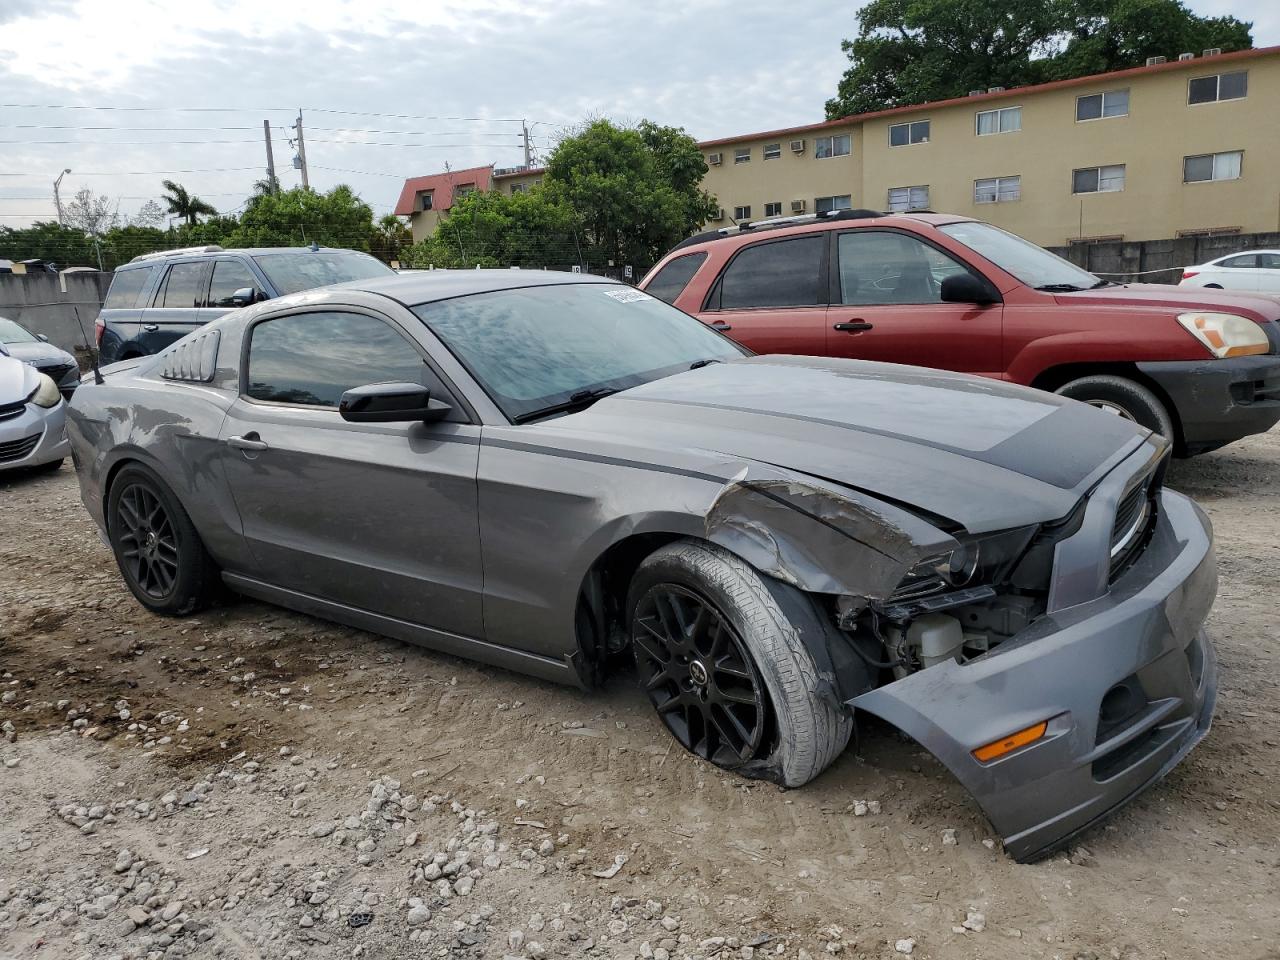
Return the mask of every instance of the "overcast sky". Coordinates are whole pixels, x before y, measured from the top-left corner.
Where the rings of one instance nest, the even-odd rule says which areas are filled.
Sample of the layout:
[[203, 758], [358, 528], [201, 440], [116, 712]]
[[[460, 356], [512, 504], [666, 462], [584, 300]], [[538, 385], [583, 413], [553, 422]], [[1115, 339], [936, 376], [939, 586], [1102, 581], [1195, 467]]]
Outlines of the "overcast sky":
[[[288, 130], [302, 107], [312, 187], [349, 183], [381, 214], [391, 211], [404, 177], [493, 162], [504, 167], [522, 162], [518, 121], [529, 120], [536, 150], [545, 155], [557, 132], [589, 115], [673, 124], [702, 139], [817, 121], [846, 64], [839, 40], [854, 33], [857, 2], [749, 0], [553, 0], [386, 0], [360, 3], [325, 0], [191, 0], [179, 3], [128, 0], [0, 0], [0, 224], [19, 227], [35, 219], [55, 219], [51, 182], [64, 167], [63, 202], [84, 185], [118, 200], [123, 215], [160, 194], [160, 179], [175, 179], [222, 210], [237, 210], [265, 168], [262, 120], [271, 120], [277, 172], [286, 187], [298, 184]], [[1198, 14], [1231, 14], [1253, 21], [1256, 46], [1280, 44], [1280, 3], [1275, 0], [1190, 0]]]

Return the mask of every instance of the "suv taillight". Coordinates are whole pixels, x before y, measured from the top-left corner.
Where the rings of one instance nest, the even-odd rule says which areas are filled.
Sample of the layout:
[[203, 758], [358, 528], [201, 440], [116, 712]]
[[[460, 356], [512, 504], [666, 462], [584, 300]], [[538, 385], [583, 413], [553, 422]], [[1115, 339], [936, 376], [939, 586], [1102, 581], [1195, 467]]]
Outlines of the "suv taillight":
[[1184, 270], [1182, 274], [1182, 279], [1189, 279], [1197, 275], [1199, 271], [1189, 270]]
[[94, 320], [95, 338], [96, 346], [100, 349], [102, 339], [105, 329], [105, 322], [100, 315]]

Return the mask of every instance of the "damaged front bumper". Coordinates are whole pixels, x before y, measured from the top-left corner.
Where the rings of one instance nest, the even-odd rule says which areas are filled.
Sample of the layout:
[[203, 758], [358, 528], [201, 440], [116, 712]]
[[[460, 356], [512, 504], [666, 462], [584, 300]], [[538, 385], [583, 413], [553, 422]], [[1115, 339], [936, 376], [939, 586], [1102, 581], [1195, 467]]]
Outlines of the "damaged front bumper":
[[[1171, 770], [1209, 730], [1216, 693], [1216, 660], [1202, 628], [1216, 594], [1216, 566], [1210, 522], [1191, 500], [1167, 490], [1160, 493], [1158, 517], [1146, 549], [1101, 597], [1050, 613], [990, 653], [964, 664], [950, 660], [849, 700], [849, 706], [887, 719], [931, 751], [975, 797], [1013, 857], [1023, 862], [1043, 856], [1128, 801]], [[972, 755], [975, 749], [1047, 720], [1046, 732], [1040, 739], [984, 764]]]

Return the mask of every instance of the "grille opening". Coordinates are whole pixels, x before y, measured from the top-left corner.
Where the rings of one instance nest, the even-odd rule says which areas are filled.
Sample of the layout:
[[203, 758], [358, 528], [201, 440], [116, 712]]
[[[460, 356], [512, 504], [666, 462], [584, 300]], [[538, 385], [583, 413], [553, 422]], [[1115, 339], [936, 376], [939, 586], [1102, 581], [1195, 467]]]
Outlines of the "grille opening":
[[0, 421], [12, 419], [22, 415], [26, 408], [25, 400], [15, 403], [0, 405]]
[[40, 439], [41, 434], [37, 433], [19, 440], [0, 444], [0, 463], [16, 461], [25, 458], [33, 451]]
[[1156, 727], [1094, 762], [1092, 766], [1092, 775], [1095, 781], [1104, 782], [1123, 772], [1156, 747], [1162, 738], [1162, 730]]

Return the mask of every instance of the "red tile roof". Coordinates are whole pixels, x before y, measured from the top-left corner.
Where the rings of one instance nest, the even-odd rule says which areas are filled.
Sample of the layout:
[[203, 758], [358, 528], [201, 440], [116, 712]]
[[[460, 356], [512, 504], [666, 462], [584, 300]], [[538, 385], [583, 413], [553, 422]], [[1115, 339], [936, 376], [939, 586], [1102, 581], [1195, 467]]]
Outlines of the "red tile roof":
[[433, 211], [444, 212], [451, 208], [454, 195], [454, 188], [472, 184], [476, 190], [485, 191], [489, 189], [492, 170], [492, 165], [450, 171], [406, 179], [394, 211], [395, 215], [408, 216], [421, 211], [416, 199], [421, 192], [433, 191]]
[[1271, 46], [1182, 61], [1174, 59], [1162, 64], [1131, 68], [1075, 78], [1012, 88], [1003, 91], [930, 102], [847, 116], [833, 120], [775, 130], [732, 136], [699, 142], [701, 148], [715, 147], [729, 144], [818, 131], [884, 117], [935, 109], [960, 104], [982, 103], [993, 100], [1022, 97], [1028, 94], [1167, 71], [1185, 69], [1214, 71], [1221, 65], [1280, 53], [1280, 46]]

